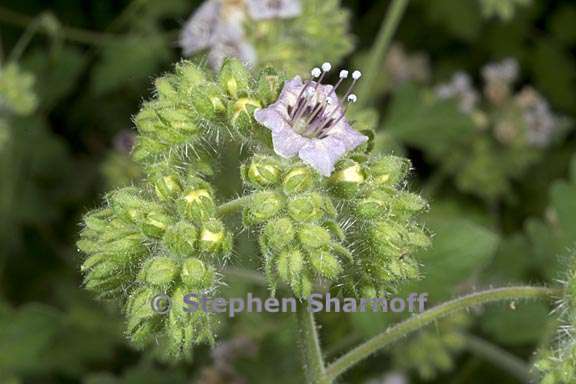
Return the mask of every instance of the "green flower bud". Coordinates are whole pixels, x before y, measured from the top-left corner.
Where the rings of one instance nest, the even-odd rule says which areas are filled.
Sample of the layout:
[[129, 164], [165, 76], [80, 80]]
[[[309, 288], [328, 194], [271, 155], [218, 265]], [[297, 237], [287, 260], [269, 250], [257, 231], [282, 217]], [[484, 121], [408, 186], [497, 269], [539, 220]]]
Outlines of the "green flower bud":
[[114, 214], [122, 218], [131, 222], [141, 222], [147, 212], [154, 208], [158, 208], [156, 205], [142, 198], [138, 189], [132, 187], [128, 187], [117, 190], [107, 196]]
[[284, 82], [284, 77], [279, 75], [273, 68], [268, 67], [261, 72], [258, 79], [256, 93], [258, 97], [263, 103], [265, 105], [269, 105], [276, 101], [281, 90]]
[[339, 275], [342, 271], [342, 267], [337, 257], [325, 251], [313, 251], [309, 253], [309, 260], [314, 270], [324, 277], [329, 279], [333, 279]]
[[298, 222], [312, 222], [321, 220], [324, 216], [325, 204], [324, 198], [318, 193], [305, 193], [297, 196], [288, 201], [288, 211], [291, 218]]
[[402, 214], [408, 216], [408, 217], [415, 213], [423, 210], [427, 208], [428, 204], [423, 198], [416, 194], [408, 192], [399, 192], [394, 198], [392, 202], [393, 209], [397, 212]]
[[195, 258], [187, 258], [183, 263], [182, 267], [181, 278], [182, 282], [189, 288], [207, 288], [213, 285], [214, 279], [214, 272], [212, 268], [206, 267], [204, 263], [199, 259]]
[[431, 241], [430, 237], [426, 232], [426, 231], [420, 228], [414, 227], [409, 230], [407, 234], [407, 242], [411, 245], [418, 248], [429, 248], [431, 245]]
[[161, 128], [162, 124], [160, 120], [157, 112], [155, 108], [153, 102], [148, 102], [143, 105], [143, 107], [138, 114], [134, 117], [134, 122], [137, 129], [140, 134], [146, 134], [150, 135], [154, 133]]
[[183, 109], [177, 109], [172, 107], [162, 109], [157, 112], [159, 120], [162, 122], [162, 126], [154, 132], [160, 140], [172, 144], [178, 144], [190, 142], [200, 134], [200, 129], [196, 123], [194, 116], [191, 111]]
[[224, 102], [224, 96], [220, 88], [215, 84], [206, 82], [197, 85], [189, 94], [190, 100], [197, 112], [199, 116], [208, 120], [214, 120], [220, 115], [226, 112], [226, 106]]
[[140, 272], [139, 278], [150, 284], [157, 286], [164, 286], [173, 282], [179, 271], [180, 267], [176, 261], [168, 257], [154, 257], [145, 263]]
[[99, 232], [107, 230], [109, 227], [109, 220], [112, 215], [112, 209], [100, 209], [91, 212], [87, 214], [84, 218], [84, 223], [86, 227], [91, 230], [94, 230]]
[[380, 256], [396, 256], [403, 253], [402, 245], [404, 245], [403, 236], [405, 231], [403, 227], [390, 220], [381, 220], [372, 224], [369, 229], [369, 237], [373, 246], [373, 250]]
[[166, 176], [161, 176], [154, 180], [154, 189], [159, 199], [165, 201], [177, 197], [183, 190], [178, 178], [176, 175], [170, 175]]
[[206, 77], [206, 73], [202, 69], [196, 65], [188, 61], [182, 61], [181, 63], [177, 64], [175, 70], [181, 84], [179, 84], [180, 88], [189, 91], [190, 93], [194, 92], [196, 86], [197, 86], [208, 81]]
[[168, 152], [169, 147], [168, 145], [157, 140], [156, 139], [144, 136], [139, 136], [136, 138], [136, 142], [132, 152], [132, 156], [135, 161], [144, 164], [149, 158], [153, 158], [162, 154]]
[[235, 127], [240, 132], [247, 137], [251, 136], [250, 132], [254, 132], [258, 125], [254, 119], [253, 115], [256, 109], [263, 107], [258, 100], [251, 98], [244, 97], [239, 99], [235, 102], [230, 104], [227, 113], [231, 125]]
[[161, 238], [163, 235], [167, 227], [173, 223], [173, 218], [169, 215], [161, 211], [154, 211], [147, 213], [141, 225], [142, 230], [145, 235], [150, 237], [157, 238]]
[[385, 156], [372, 164], [370, 167], [370, 172], [373, 179], [378, 185], [395, 186], [405, 178], [411, 166], [410, 161], [407, 159], [394, 156]]
[[252, 196], [249, 203], [244, 211], [244, 221], [247, 225], [251, 225], [265, 222], [272, 218], [280, 213], [284, 206], [284, 197], [278, 193], [270, 191], [256, 193]]
[[290, 283], [290, 285], [294, 293], [297, 297], [304, 298], [310, 296], [312, 292], [313, 286], [312, 279], [305, 274], [301, 274], [299, 277], [295, 277]]
[[370, 192], [365, 198], [359, 199], [356, 203], [355, 211], [358, 216], [365, 219], [371, 219], [385, 215], [389, 211], [391, 203], [395, 198], [392, 191], [384, 189]]
[[304, 264], [304, 259], [302, 253], [298, 250], [292, 249], [281, 252], [277, 260], [277, 271], [280, 278], [286, 283], [290, 283], [293, 281], [297, 281], [299, 276], [303, 270]]
[[179, 213], [188, 219], [194, 221], [203, 221], [215, 215], [216, 208], [212, 193], [208, 186], [197, 185], [186, 189], [182, 197], [177, 202], [177, 206]]
[[167, 75], [169, 76], [164, 76], [157, 79], [154, 81], [156, 91], [159, 99], [162, 100], [162, 99], [175, 100], [178, 98], [178, 92], [174, 84], [177, 82], [177, 78], [173, 75]]
[[284, 176], [282, 185], [285, 193], [291, 195], [308, 191], [313, 187], [317, 179], [315, 174], [310, 167], [304, 166], [299, 166], [289, 170]]
[[142, 347], [150, 343], [154, 338], [155, 330], [158, 324], [154, 320], [159, 318], [159, 314], [152, 309], [152, 301], [157, 292], [152, 289], [141, 289], [129, 297], [126, 305], [127, 323], [127, 328], [130, 338], [137, 346]]
[[196, 252], [196, 246], [198, 235], [196, 228], [193, 224], [183, 221], [181, 221], [167, 228], [164, 234], [163, 243], [169, 251], [181, 257], [184, 257], [192, 255]]
[[312, 249], [324, 247], [330, 244], [331, 240], [330, 232], [326, 229], [318, 225], [312, 224], [304, 224], [298, 232], [298, 237], [303, 247]]
[[232, 248], [232, 239], [231, 234], [227, 232], [222, 222], [216, 219], [211, 219], [204, 223], [203, 224], [200, 233], [199, 241], [201, 252], [228, 254]]
[[330, 177], [329, 181], [333, 187], [334, 192], [341, 197], [351, 197], [357, 194], [360, 188], [366, 182], [366, 175], [360, 164], [352, 160], [348, 159], [339, 163], [335, 172]]
[[246, 68], [238, 59], [232, 58], [227, 58], [221, 68], [219, 78], [220, 85], [229, 95], [235, 99], [248, 94], [250, 89], [250, 75]]
[[266, 224], [263, 230], [263, 234], [267, 247], [271, 250], [276, 252], [288, 247], [295, 237], [295, 231], [292, 222], [289, 218], [279, 218], [271, 221]]
[[147, 250], [143, 243], [143, 238], [138, 234], [132, 234], [113, 241], [108, 242], [102, 245], [103, 251], [113, 254], [119, 255], [125, 258], [132, 258], [142, 254]]
[[276, 184], [279, 182], [281, 171], [278, 161], [272, 157], [264, 156], [257, 156], [259, 155], [253, 157], [250, 162], [242, 167], [242, 172], [245, 182], [246, 182], [259, 187], [264, 187]]

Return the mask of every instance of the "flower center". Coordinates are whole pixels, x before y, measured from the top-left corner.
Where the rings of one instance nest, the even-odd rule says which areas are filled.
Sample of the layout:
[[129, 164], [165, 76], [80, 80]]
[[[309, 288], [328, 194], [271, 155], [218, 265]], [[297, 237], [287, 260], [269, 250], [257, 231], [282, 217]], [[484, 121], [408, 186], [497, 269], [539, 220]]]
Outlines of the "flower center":
[[[349, 72], [343, 69], [340, 73], [338, 82], [332, 87], [328, 85], [322, 85], [322, 81], [326, 75], [331, 69], [330, 63], [324, 63], [321, 68], [314, 68], [311, 72], [312, 78], [305, 82], [294, 104], [287, 107], [289, 118], [288, 122], [294, 131], [300, 135], [309, 138], [322, 139], [329, 136], [331, 129], [343, 119], [350, 104], [357, 101], [357, 96], [351, 93], [356, 83], [361, 76], [361, 71], [354, 71], [352, 75], [353, 81], [342, 98], [338, 98], [336, 91], [343, 81], [348, 78]], [[318, 79], [317, 82], [311, 79]]]

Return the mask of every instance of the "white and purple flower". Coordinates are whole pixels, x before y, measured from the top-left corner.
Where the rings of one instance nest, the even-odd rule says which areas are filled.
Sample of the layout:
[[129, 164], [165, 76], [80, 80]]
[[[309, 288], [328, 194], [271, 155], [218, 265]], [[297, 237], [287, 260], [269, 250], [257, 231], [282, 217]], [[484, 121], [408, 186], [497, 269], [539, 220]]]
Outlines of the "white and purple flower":
[[284, 19], [296, 17], [300, 15], [302, 11], [300, 0], [246, 0], [248, 11], [253, 20], [262, 20], [278, 18]]
[[330, 176], [334, 169], [335, 163], [345, 154], [369, 139], [352, 128], [345, 117], [346, 111], [350, 103], [356, 102], [356, 96], [350, 92], [361, 75], [358, 70], [352, 74], [353, 82], [340, 100], [336, 94], [336, 90], [348, 76], [348, 71], [340, 71], [340, 79], [335, 86], [322, 84], [322, 80], [331, 68], [330, 63], [324, 63], [322, 69], [316, 68], [312, 70], [312, 78], [317, 79], [304, 81], [298, 76], [291, 80], [287, 81], [277, 101], [266, 108], [257, 110], [254, 116], [257, 121], [272, 131], [272, 135], [274, 151], [279, 155], [286, 158], [290, 158], [298, 155], [300, 159], [324, 176]]

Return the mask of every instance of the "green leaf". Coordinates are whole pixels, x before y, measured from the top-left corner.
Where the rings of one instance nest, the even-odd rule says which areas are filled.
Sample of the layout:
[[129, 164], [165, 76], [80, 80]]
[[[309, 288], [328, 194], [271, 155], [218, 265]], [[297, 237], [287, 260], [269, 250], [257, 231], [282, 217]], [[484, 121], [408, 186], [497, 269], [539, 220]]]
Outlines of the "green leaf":
[[469, 137], [475, 130], [472, 120], [458, 111], [456, 104], [452, 101], [434, 101], [413, 85], [406, 85], [395, 94], [382, 130], [398, 140], [421, 149], [434, 157], [444, 153], [457, 143]]

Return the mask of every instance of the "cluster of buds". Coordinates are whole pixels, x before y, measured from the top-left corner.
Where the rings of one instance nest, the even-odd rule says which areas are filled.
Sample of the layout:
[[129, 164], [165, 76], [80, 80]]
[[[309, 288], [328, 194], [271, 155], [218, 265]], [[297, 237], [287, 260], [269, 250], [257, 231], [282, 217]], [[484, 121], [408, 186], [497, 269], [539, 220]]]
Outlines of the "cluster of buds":
[[22, 71], [15, 63], [9, 63], [4, 66], [0, 66], [0, 113], [6, 112], [21, 115], [26, 115], [32, 113], [38, 104], [37, 98], [33, 90], [35, 79], [33, 75]]
[[212, 293], [218, 286], [217, 270], [226, 260], [232, 249], [232, 235], [217, 217], [214, 194], [210, 185], [191, 170], [178, 172], [174, 171], [150, 175], [150, 186], [138, 188], [128, 187], [117, 190], [107, 195], [107, 206], [86, 215], [78, 247], [88, 256], [82, 265], [85, 276], [85, 287], [102, 298], [120, 301], [125, 309], [129, 337], [135, 345], [142, 348], [159, 343], [161, 354], [168, 358], [182, 358], [189, 354], [193, 344], [212, 340], [209, 315], [203, 312], [189, 314], [175, 305], [165, 317], [150, 305], [158, 294], [171, 298], [171, 303], [183, 305], [183, 296], [191, 292]]
[[191, 56], [206, 51], [208, 63], [213, 70], [219, 70], [226, 57], [235, 57], [251, 67], [257, 64], [273, 65], [290, 73], [297, 73], [315, 61], [325, 58], [339, 60], [349, 52], [352, 46], [351, 39], [347, 34], [348, 24], [348, 14], [340, 8], [339, 0], [207, 0], [197, 10], [187, 22], [180, 36], [180, 45], [185, 56]]
[[[158, 346], [162, 354], [172, 359], [187, 357], [194, 343], [212, 340], [212, 315], [201, 311], [186, 313], [182, 307], [184, 295], [195, 292], [210, 296], [222, 282], [218, 272], [232, 251], [232, 235], [220, 218], [230, 210], [218, 208], [216, 199], [217, 163], [222, 154], [221, 143], [229, 142], [243, 146], [253, 156], [240, 168], [247, 195], [241, 197], [244, 225], [257, 231], [267, 277], [273, 290], [279, 282], [288, 285], [296, 296], [305, 297], [319, 284], [337, 285], [357, 295], [387, 294], [400, 282], [417, 276], [417, 265], [411, 254], [429, 243], [428, 235], [415, 222], [415, 216], [427, 206], [419, 196], [405, 191], [404, 180], [410, 166], [408, 161], [392, 156], [378, 158], [369, 155], [368, 133], [360, 122], [354, 129], [345, 116], [349, 105], [357, 99], [351, 92], [362, 74], [356, 70], [342, 98], [337, 97], [336, 91], [349, 77], [349, 71], [341, 71], [337, 86], [322, 83], [332, 66], [328, 63], [312, 70], [312, 79], [303, 81], [298, 76], [286, 81], [270, 67], [253, 76], [237, 59], [227, 59], [216, 76], [189, 62], [178, 63], [175, 73], [156, 80], [156, 98], [145, 103], [135, 118], [138, 134], [132, 155], [146, 174], [137, 186], [123, 188], [108, 194], [104, 208], [88, 213], [78, 246], [87, 256], [82, 267], [85, 274], [85, 286], [103, 298], [120, 301], [125, 309], [129, 338], [139, 347]], [[159, 293], [171, 299], [172, 305], [165, 314], [156, 313], [150, 304]]]
[[418, 277], [418, 265], [411, 256], [413, 252], [429, 245], [429, 236], [413, 220], [414, 216], [426, 208], [426, 204], [419, 196], [402, 190], [402, 183], [410, 166], [406, 160], [390, 156], [378, 159], [363, 159], [359, 161], [348, 158], [341, 160], [331, 178], [322, 178], [303, 162], [258, 155], [244, 165], [242, 173], [246, 186], [254, 191], [244, 211], [244, 225], [259, 229], [259, 241], [263, 255], [264, 269], [271, 286], [275, 288], [278, 281], [288, 284], [297, 296], [308, 296], [316, 285], [342, 286], [348, 292], [361, 297], [374, 297], [392, 292], [398, 283]]

